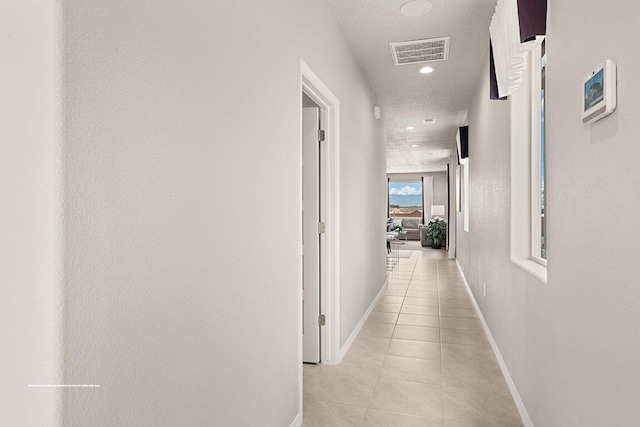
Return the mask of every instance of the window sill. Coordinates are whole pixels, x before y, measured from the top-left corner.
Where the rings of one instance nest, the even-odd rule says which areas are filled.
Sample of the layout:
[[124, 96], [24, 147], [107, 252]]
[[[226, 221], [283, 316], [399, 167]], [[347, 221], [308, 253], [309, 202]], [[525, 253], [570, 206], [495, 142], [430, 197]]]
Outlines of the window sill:
[[521, 259], [512, 257], [511, 261], [532, 275], [545, 284], [547, 284], [547, 267], [540, 264], [532, 260], [528, 259]]

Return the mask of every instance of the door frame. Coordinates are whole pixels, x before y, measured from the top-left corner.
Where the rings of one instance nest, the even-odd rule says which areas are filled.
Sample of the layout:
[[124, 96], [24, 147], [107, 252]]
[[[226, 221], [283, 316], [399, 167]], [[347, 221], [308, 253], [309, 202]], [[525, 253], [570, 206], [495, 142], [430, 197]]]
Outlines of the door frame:
[[302, 404], [302, 287], [303, 279], [302, 208], [302, 93], [307, 94], [321, 109], [321, 121], [324, 125], [325, 140], [320, 149], [321, 162], [320, 172], [321, 188], [319, 196], [321, 207], [320, 213], [325, 223], [325, 233], [321, 234], [320, 267], [320, 302], [326, 321], [320, 332], [321, 363], [337, 364], [340, 350], [340, 196], [340, 101], [302, 59], [298, 57], [298, 84], [297, 91], [298, 129], [298, 189], [297, 200], [298, 210], [297, 215], [298, 229], [298, 327], [300, 387], [300, 404]]

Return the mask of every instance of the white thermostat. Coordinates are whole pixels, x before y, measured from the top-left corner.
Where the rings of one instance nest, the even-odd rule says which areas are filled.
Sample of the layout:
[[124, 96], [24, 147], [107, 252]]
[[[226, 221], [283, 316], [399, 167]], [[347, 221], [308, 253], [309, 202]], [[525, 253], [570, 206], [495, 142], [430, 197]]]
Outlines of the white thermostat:
[[608, 58], [583, 78], [583, 109], [582, 118], [583, 124], [594, 122], [612, 113], [616, 107], [616, 64]]

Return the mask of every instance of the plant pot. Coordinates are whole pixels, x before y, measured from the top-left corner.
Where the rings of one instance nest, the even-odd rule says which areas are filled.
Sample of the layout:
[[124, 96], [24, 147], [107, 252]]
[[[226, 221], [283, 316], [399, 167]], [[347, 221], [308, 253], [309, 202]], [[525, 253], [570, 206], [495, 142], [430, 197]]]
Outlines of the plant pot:
[[441, 245], [439, 244], [437, 244], [433, 243], [431, 247], [433, 248], [431, 249], [441, 249]]

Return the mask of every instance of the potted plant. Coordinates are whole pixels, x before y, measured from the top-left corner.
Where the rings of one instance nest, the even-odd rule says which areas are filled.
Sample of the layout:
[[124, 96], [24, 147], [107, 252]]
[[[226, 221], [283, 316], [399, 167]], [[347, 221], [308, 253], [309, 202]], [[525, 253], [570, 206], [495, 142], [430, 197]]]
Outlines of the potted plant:
[[446, 235], [446, 223], [443, 219], [439, 218], [433, 218], [428, 222], [426, 236], [427, 237], [432, 240], [432, 248], [436, 249], [440, 249], [442, 245], [445, 241]]

